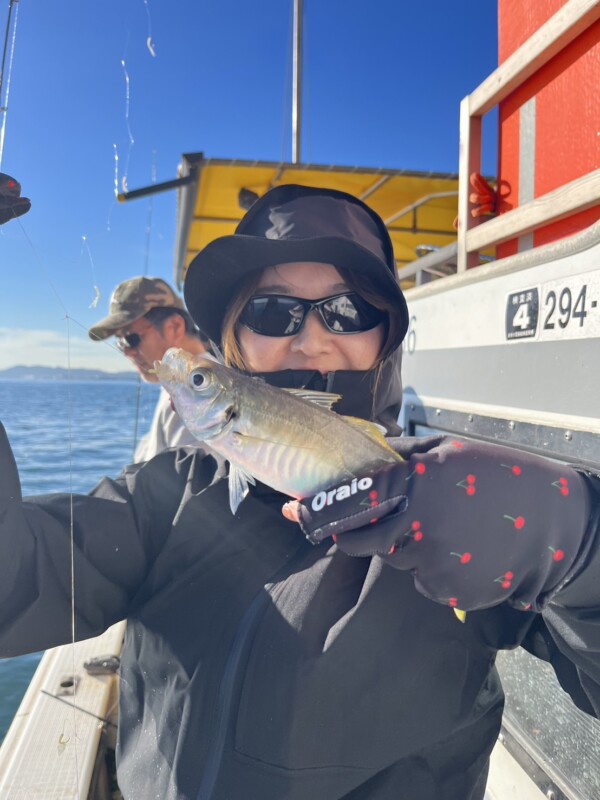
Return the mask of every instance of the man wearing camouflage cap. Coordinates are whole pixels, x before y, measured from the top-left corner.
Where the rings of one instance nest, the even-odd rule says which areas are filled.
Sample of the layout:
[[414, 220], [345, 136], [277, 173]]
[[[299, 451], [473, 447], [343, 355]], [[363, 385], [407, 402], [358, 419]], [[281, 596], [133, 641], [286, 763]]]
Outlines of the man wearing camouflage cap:
[[[114, 290], [110, 300], [108, 316], [89, 329], [88, 333], [91, 339], [99, 341], [115, 335], [117, 346], [135, 367], [144, 381], [150, 383], [158, 383], [153, 367], [154, 360], [161, 360], [167, 348], [178, 347], [192, 353], [203, 353], [207, 348], [207, 342], [201, 338], [182, 301], [165, 281], [159, 278], [139, 276], [122, 282]], [[166, 448], [190, 445], [198, 446], [198, 442], [187, 429], [171, 406], [169, 397], [165, 390], [161, 389], [150, 430], [140, 441], [133, 456], [135, 461], [146, 461]]]

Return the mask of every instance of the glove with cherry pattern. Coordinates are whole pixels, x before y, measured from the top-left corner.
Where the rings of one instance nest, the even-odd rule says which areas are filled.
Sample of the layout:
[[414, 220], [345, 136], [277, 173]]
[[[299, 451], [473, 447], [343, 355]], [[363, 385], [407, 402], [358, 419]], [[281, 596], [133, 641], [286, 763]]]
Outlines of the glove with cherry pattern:
[[405, 460], [294, 504], [294, 512], [306, 537], [315, 544], [331, 536], [342, 551], [352, 556], [379, 556], [392, 567], [412, 572], [417, 590], [437, 602], [465, 610], [486, 608], [507, 601], [517, 608], [539, 610], [580, 570], [590, 545], [591, 492], [586, 475], [566, 465], [508, 447], [448, 437], [436, 436], [416, 439], [406, 437], [389, 441]]

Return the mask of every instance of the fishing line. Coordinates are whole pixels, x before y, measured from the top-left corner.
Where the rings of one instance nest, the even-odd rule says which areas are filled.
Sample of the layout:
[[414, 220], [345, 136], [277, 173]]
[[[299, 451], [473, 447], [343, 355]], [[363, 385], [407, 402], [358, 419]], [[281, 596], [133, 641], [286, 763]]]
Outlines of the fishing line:
[[129, 118], [130, 104], [130, 79], [126, 67], [125, 57], [122, 57], [121, 62], [125, 78], [125, 118], [129, 141], [124, 172], [121, 184], [122, 191], [127, 193], [127, 178], [131, 151], [134, 144], [134, 139], [131, 130]]
[[[119, 192], [119, 160], [117, 144], [113, 142], [114, 171], [113, 182], [115, 199], [118, 198]], [[111, 232], [110, 221], [111, 223], [112, 210], [115, 205], [113, 201], [109, 207], [107, 217], [106, 228], [107, 226], [107, 232]]]
[[[71, 322], [78, 326], [83, 330], [87, 332], [87, 326], [83, 324], [70, 315], [51, 279], [46, 268], [43, 260], [23, 226], [21, 219], [17, 218], [17, 222], [21, 229], [22, 233], [34, 254], [36, 263], [38, 267], [43, 274], [43, 276], [61, 307], [64, 313], [64, 318], [67, 322]], [[102, 344], [117, 352], [121, 352], [117, 346], [106, 340], [102, 340]], [[70, 332], [68, 329], [67, 333], [69, 345], [70, 343]]]
[[15, 219], [35, 256], [35, 260], [38, 267], [42, 272], [45, 279], [65, 314], [65, 318], [68, 318], [68, 311], [52, 281], [43, 261], [36, 248], [27, 233], [20, 218]]
[[[5, 135], [5, 130], [8, 106], [8, 102], [10, 87], [10, 83], [15, 45], [18, 17], [18, 0], [9, 0], [9, 9], [1, 64], [0, 69], [0, 112], [2, 115], [2, 124], [0, 128], [0, 168], [1, 170]], [[6, 92], [4, 100], [2, 102], [2, 91], [4, 71], [8, 46], [12, 10], [14, 5], [16, 5], [12, 38], [10, 50], [9, 64], [6, 85]]]
[[98, 287], [97, 282], [94, 263], [87, 239], [86, 235], [82, 235], [82, 254], [83, 252], [83, 247], [85, 247], [87, 251], [91, 266], [92, 273], [93, 287], [95, 292], [95, 296], [92, 302], [89, 306], [90, 309], [95, 308], [100, 298], [100, 291]]
[[[109, 719], [110, 713], [116, 707], [117, 703], [113, 703], [109, 710], [109, 713], [104, 717], [98, 715], [90, 711], [79, 705], [75, 706], [77, 710], [92, 717], [101, 722], [106, 726], [116, 728], [117, 726]], [[69, 706], [73, 705], [69, 701], [64, 698], [40, 688], [41, 693], [58, 701], [69, 705]]]
[[[130, 125], [130, 79], [126, 64], [126, 55], [129, 39], [129, 34], [128, 32], [121, 63], [125, 79], [125, 118], [129, 143], [126, 157], [124, 173], [121, 182], [121, 188], [122, 192], [127, 192], [127, 179], [132, 148], [135, 142]], [[148, 0], [143, 0], [147, 19], [147, 30], [146, 45], [152, 57], [156, 56], [155, 46], [152, 35], [152, 26], [150, 10]], [[118, 168], [118, 156], [116, 152], [116, 145], [114, 145], [115, 151], [116, 169], [115, 196], [119, 194]]]
[[[71, 355], [70, 343], [71, 344], [69, 316], [66, 317], [67, 337], [67, 394], [68, 428], [67, 445], [69, 468], [69, 518], [71, 589], [71, 639], [72, 675], [76, 676], [75, 645], [75, 558], [74, 535], [73, 486], [73, 460], [72, 437], [72, 418]], [[74, 753], [77, 796], [77, 800], [79, 800], [79, 772], [78, 753], [76, 745], [77, 739], [77, 723], [75, 697], [76, 693], [76, 686], [74, 682], [73, 691], [73, 707]]]
[[[52, 281], [41, 256], [26, 231], [20, 218], [16, 219], [24, 237], [34, 254], [36, 263], [38, 267], [43, 274], [43, 276], [61, 307], [64, 313], [64, 319], [77, 325], [83, 330], [87, 332], [87, 326], [83, 324], [70, 315], [57, 290]], [[120, 353], [119, 348], [108, 341], [103, 341], [102, 343], [113, 350]], [[68, 330], [68, 341], [70, 342], [70, 334]], [[97, 286], [93, 287], [97, 290]]]
[[[69, 509], [70, 571], [71, 603], [71, 631], [72, 665], [73, 675], [75, 675], [75, 579], [74, 556], [74, 526], [73, 503], [73, 473], [72, 420], [71, 361], [71, 345], [70, 318], [67, 309], [51, 279], [41, 257], [26, 231], [20, 219], [16, 219], [26, 240], [34, 253], [36, 263], [64, 312], [67, 332], [67, 420], [68, 429], [67, 440], [67, 455], [69, 466]], [[77, 749], [75, 745], [74, 752], [77, 796], [79, 800], [79, 767]], [[75, 743], [77, 740], [77, 731], [75, 707], [75, 691], [73, 697], [73, 720]]]
[[144, 5], [146, 10], [147, 20], [147, 27], [148, 33], [146, 43], [148, 49], [153, 58], [156, 55], [154, 42], [152, 37], [151, 22], [151, 17], [149, 7], [148, 0], [144, 0]]
[[[75, 651], [76, 627], [75, 588], [76, 583], [75, 566], [74, 519], [73, 472], [73, 395], [72, 390], [71, 323], [74, 323], [86, 331], [86, 327], [70, 316], [66, 307], [60, 295], [51, 279], [43, 259], [26, 231], [20, 218], [16, 219], [24, 237], [35, 256], [34, 260], [37, 266], [65, 314], [67, 347], [67, 456], [69, 467], [69, 483], [68, 487], [69, 501], [69, 545], [71, 605], [70, 610], [72, 675], [76, 675], [76, 656]], [[81, 800], [80, 795], [80, 770], [77, 745], [78, 738], [77, 731], [77, 713], [78, 707], [75, 701], [76, 690], [74, 690], [72, 701], [64, 700], [73, 709], [73, 745], [77, 800]], [[66, 745], [72, 737], [65, 738], [62, 733], [59, 741], [59, 745]], [[107, 342], [102, 342], [113, 349], [118, 351], [117, 347]], [[87, 239], [83, 236], [84, 242], [87, 247]], [[93, 261], [90, 254], [93, 269]]]

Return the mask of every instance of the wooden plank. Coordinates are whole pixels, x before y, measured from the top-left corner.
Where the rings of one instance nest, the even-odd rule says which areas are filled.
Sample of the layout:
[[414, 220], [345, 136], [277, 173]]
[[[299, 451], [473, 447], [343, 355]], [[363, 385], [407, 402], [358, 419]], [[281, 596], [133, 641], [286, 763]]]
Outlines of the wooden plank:
[[481, 118], [472, 116], [469, 96], [461, 101], [460, 112], [459, 157], [459, 186], [457, 243], [458, 247], [457, 269], [459, 273], [478, 265], [478, 258], [476, 253], [468, 253], [466, 246], [466, 242], [469, 231], [477, 225], [478, 221], [471, 217], [469, 204], [470, 184], [469, 177], [472, 173], [481, 171], [481, 131], [482, 123]]
[[469, 95], [471, 114], [475, 116], [482, 116], [494, 107], [590, 26], [600, 18], [600, 0], [568, 0], [563, 7], [543, 25], [497, 69]]
[[600, 204], [600, 168], [520, 207], [494, 218], [467, 232], [465, 245], [468, 252], [474, 253], [488, 246], [506, 241], [555, 221]]
[[[96, 656], [120, 653], [125, 627], [125, 622], [112, 626], [100, 637], [46, 651], [37, 669], [29, 689], [0, 750], [0, 800], [14, 800], [21, 798], [52, 800], [76, 800], [87, 798], [103, 726], [101, 720], [111, 713], [110, 706], [115, 696], [116, 675], [89, 675], [83, 667], [84, 662]], [[75, 674], [76, 680], [75, 695], [62, 685], [68, 683]]]

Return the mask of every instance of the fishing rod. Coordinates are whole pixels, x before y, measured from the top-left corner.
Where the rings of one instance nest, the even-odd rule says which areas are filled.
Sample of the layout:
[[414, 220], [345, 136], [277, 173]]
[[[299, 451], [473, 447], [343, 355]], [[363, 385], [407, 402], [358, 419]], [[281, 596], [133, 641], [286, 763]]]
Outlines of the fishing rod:
[[[26, 213], [32, 207], [29, 199], [21, 196], [21, 185], [17, 180], [4, 173], [0, 172], [0, 225]], [[9, 7], [0, 70], [0, 113], [2, 117], [2, 123], [0, 127], [0, 167], [2, 162], [6, 116], [8, 105], [8, 95], [10, 83], [10, 77], [16, 32], [17, 17], [15, 16], [6, 93], [6, 97], [3, 103], [3, 95], [4, 77], [7, 54], [9, 49], [9, 38], [11, 26], [13, 6], [20, 0], [9, 0]]]
[[[8, 44], [11, 22], [13, 6], [20, 0], [9, 0], [9, 9], [5, 34], [2, 59], [0, 70], [0, 103], [2, 99], [3, 80], [6, 57], [8, 49]], [[1, 107], [0, 110], [5, 113], [6, 107]]]

